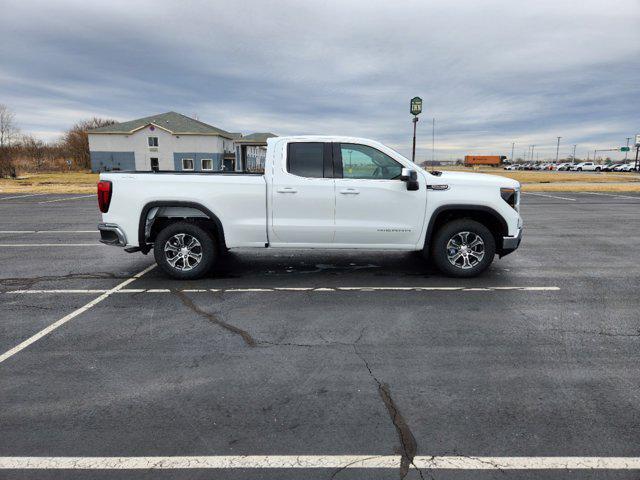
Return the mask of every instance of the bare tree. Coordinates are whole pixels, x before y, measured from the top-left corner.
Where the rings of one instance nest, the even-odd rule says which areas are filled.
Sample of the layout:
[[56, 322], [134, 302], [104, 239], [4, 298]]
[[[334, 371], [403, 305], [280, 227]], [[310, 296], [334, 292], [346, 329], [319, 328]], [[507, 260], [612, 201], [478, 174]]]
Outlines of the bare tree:
[[11, 145], [18, 132], [18, 129], [15, 123], [15, 117], [13, 113], [6, 105], [0, 104], [0, 177], [16, 177], [16, 171], [13, 160], [14, 152]]
[[6, 105], [0, 104], [0, 148], [8, 147], [15, 138], [19, 131], [15, 123], [15, 116], [11, 110]]
[[28, 159], [33, 162], [36, 171], [41, 171], [44, 166], [48, 149], [46, 144], [41, 140], [38, 139], [31, 135], [23, 135], [20, 142], [20, 149], [22, 154]]
[[90, 168], [90, 158], [88, 136], [87, 131], [91, 129], [109, 125], [116, 123], [114, 120], [94, 117], [88, 120], [84, 120], [77, 123], [66, 132], [62, 140], [66, 154], [73, 158], [77, 165], [84, 168]]

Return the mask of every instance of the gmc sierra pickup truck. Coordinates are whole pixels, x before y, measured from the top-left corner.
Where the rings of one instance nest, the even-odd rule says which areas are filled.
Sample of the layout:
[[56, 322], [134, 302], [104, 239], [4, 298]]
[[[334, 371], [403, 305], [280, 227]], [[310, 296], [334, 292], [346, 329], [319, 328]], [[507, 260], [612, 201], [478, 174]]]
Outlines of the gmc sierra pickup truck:
[[128, 252], [153, 250], [156, 262], [168, 275], [181, 279], [199, 278], [213, 268], [219, 256], [228, 250], [248, 247], [261, 248], [354, 249], [422, 251], [446, 275], [471, 278], [485, 270], [496, 255], [503, 256], [514, 251], [520, 244], [523, 224], [519, 214], [520, 186], [517, 181], [497, 176], [472, 173], [425, 171], [392, 149], [372, 140], [332, 136], [271, 137], [268, 141], [264, 174], [222, 172], [216, 173], [172, 172], [110, 172], [101, 174], [98, 184], [98, 200], [103, 222], [98, 225], [102, 243], [123, 247]]

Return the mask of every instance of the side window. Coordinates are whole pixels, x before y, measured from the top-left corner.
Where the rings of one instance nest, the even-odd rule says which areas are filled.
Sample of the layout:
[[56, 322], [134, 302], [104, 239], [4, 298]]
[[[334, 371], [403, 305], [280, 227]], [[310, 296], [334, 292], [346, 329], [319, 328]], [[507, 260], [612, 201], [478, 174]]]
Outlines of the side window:
[[150, 137], [152, 136], [148, 137], [148, 146], [151, 147], [158, 147], [158, 137]]
[[362, 179], [395, 179], [401, 176], [402, 165], [384, 153], [370, 146], [357, 144], [348, 144], [344, 143], [340, 144], [343, 172], [343, 178]]
[[324, 144], [320, 142], [294, 142], [288, 144], [287, 161], [287, 169], [289, 173], [303, 177], [324, 178]]

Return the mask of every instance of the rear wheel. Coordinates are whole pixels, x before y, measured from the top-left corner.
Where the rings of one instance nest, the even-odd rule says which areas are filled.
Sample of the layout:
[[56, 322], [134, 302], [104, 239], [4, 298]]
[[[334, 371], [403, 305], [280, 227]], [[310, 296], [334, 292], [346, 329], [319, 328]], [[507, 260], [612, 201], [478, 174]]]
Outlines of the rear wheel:
[[489, 229], [479, 222], [469, 219], [461, 219], [451, 221], [440, 228], [435, 235], [432, 243], [431, 254], [435, 264], [441, 272], [454, 277], [473, 277], [481, 273], [492, 263], [495, 253], [495, 240]]
[[205, 275], [212, 267], [217, 257], [216, 245], [212, 236], [205, 230], [195, 224], [187, 222], [179, 222], [168, 225], [157, 236], [154, 243], [154, 252], [155, 260], [162, 270], [172, 277], [178, 279], [196, 279]]

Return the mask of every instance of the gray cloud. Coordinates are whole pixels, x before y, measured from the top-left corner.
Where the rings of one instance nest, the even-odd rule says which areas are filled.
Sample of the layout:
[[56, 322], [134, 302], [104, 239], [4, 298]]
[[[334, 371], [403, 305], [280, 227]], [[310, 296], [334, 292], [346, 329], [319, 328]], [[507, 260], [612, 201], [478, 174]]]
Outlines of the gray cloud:
[[202, 120], [232, 131], [273, 131], [281, 134], [334, 133], [361, 135], [382, 140], [405, 154], [409, 153], [411, 126], [408, 110], [408, 98], [419, 94], [426, 104], [419, 126], [418, 157], [428, 158], [431, 146], [431, 117], [436, 116], [437, 157], [455, 157], [468, 153], [509, 153], [512, 140], [517, 143], [516, 155], [534, 143], [542, 155], [555, 154], [555, 136], [563, 135], [564, 154], [577, 142], [578, 152], [620, 145], [640, 128], [640, 113], [637, 107], [640, 90], [640, 31], [636, 26], [640, 16], [640, 4], [634, 0], [602, 2], [514, 2], [510, 1], [402, 2], [344, 1], [314, 2], [278, 1], [188, 2], [37, 2], [4, 0], [0, 20], [0, 101], [14, 109], [23, 129], [52, 139], [78, 118], [96, 115], [125, 120], [169, 110], [198, 115]]

